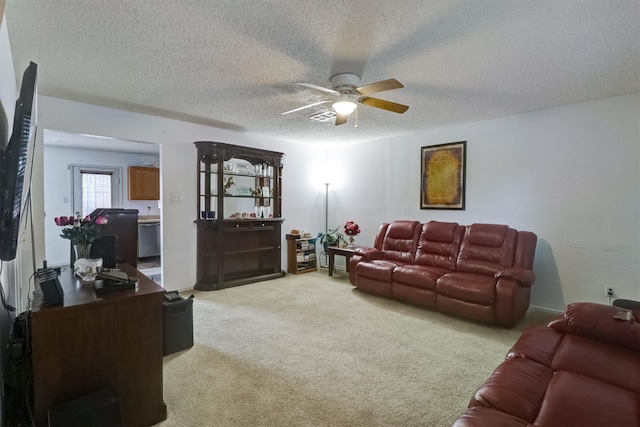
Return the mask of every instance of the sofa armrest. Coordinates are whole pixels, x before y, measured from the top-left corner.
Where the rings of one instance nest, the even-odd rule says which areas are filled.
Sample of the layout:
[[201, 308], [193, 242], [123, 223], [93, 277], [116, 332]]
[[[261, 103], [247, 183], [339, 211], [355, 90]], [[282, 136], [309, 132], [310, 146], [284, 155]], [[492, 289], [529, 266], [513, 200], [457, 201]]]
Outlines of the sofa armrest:
[[535, 280], [535, 275], [532, 270], [519, 267], [514, 267], [501, 270], [495, 273], [495, 278], [509, 278], [519, 282], [520, 285], [524, 287], [531, 287]]
[[362, 259], [362, 261], [369, 261], [377, 259], [383, 259], [383, 252], [378, 249], [370, 247], [359, 247], [355, 249], [355, 255], [359, 255]]
[[579, 335], [616, 345], [624, 346], [640, 353], [640, 320], [633, 312], [628, 320], [617, 319], [616, 315], [620, 312], [626, 310], [602, 304], [582, 302], [569, 304], [565, 310], [563, 317], [549, 323], [549, 327], [562, 332]]

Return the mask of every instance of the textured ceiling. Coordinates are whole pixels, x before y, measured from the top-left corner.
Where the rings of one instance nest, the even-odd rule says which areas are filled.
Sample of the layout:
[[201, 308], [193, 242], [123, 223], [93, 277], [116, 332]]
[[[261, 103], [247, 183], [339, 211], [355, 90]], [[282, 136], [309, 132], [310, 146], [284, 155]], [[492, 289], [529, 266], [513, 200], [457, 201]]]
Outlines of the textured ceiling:
[[[251, 1], [141, 0], [8, 0], [5, 11], [15, 68], [22, 71], [31, 60], [39, 65], [39, 94], [156, 115], [304, 143], [359, 142], [453, 124], [505, 116], [533, 110], [640, 91], [640, 4], [638, 0], [435, 1], [385, 0], [315, 1], [295, 0]], [[329, 87], [331, 75], [346, 72], [358, 74], [364, 84], [394, 77], [406, 87], [373, 95], [411, 107], [402, 115], [362, 105], [358, 109], [358, 128], [353, 117], [342, 127], [310, 120], [309, 115], [330, 108], [325, 104], [283, 116], [279, 113], [332, 97], [328, 93], [295, 85], [296, 81]]]

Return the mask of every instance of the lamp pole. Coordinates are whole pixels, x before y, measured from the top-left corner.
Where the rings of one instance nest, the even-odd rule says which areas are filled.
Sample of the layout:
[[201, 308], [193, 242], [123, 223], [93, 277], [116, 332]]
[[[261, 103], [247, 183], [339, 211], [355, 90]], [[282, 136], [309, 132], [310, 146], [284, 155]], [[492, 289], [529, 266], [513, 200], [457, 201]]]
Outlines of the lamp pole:
[[325, 233], [328, 232], [328, 194], [329, 182], [325, 182]]
[[[326, 238], [326, 233], [328, 233], [328, 201], [328, 193], [329, 185], [329, 181], [325, 182], [325, 240]], [[324, 251], [324, 247], [323, 246], [323, 250], [325, 257], [325, 265], [328, 265], [328, 254]]]

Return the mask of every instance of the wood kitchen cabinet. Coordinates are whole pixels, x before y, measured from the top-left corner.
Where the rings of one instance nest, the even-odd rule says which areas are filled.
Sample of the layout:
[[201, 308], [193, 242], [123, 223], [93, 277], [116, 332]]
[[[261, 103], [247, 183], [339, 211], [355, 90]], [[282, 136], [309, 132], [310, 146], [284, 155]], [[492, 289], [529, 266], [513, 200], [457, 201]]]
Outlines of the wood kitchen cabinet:
[[129, 200], [160, 200], [160, 195], [159, 168], [155, 167], [137, 166], [130, 166], [128, 169], [128, 196]]
[[195, 290], [215, 290], [285, 276], [281, 267], [281, 257], [282, 243], [281, 228], [283, 220], [281, 216], [282, 166], [283, 153], [216, 142], [200, 141], [196, 143], [198, 162], [198, 194], [196, 227], [197, 231], [197, 272]]

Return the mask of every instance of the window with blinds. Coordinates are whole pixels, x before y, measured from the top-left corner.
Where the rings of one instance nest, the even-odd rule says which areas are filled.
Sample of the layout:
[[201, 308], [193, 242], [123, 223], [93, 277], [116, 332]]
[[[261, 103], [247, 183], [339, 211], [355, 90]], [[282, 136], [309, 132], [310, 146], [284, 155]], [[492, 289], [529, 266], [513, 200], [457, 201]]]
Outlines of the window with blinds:
[[112, 173], [108, 172], [103, 172], [81, 171], [81, 185], [82, 211], [81, 213], [83, 217], [91, 213], [97, 208], [112, 208], [112, 193], [111, 189], [112, 185]]
[[94, 166], [80, 165], [69, 165], [72, 172], [72, 213], [80, 213], [83, 217], [92, 213], [95, 209], [104, 208], [118, 208], [122, 207], [122, 202], [120, 184], [121, 168], [117, 167]]

